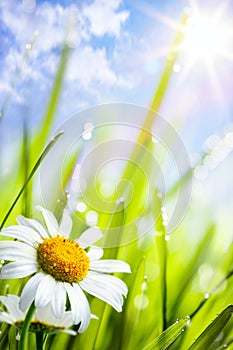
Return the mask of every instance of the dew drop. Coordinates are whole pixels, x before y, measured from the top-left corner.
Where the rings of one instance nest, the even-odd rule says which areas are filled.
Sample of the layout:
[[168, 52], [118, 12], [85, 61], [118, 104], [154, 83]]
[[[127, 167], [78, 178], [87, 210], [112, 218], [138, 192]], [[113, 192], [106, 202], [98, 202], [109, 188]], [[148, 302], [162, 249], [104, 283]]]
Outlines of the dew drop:
[[165, 240], [168, 241], [170, 240], [170, 235], [165, 235]]
[[119, 197], [121, 198], [117, 199], [116, 204], [119, 204], [124, 203], [125, 199], [124, 201], [124, 197]]
[[141, 288], [143, 292], [145, 292], [147, 288], [147, 283], [145, 282], [143, 282]]
[[82, 138], [87, 141], [91, 139], [92, 137], [92, 132], [91, 132], [87, 130], [85, 130], [82, 134]]
[[185, 317], [187, 321], [186, 324], [186, 326], [189, 326], [191, 324], [191, 320], [189, 315], [188, 315]]
[[19, 341], [21, 337], [19, 333], [17, 333], [16, 338], [17, 341]]
[[30, 50], [32, 46], [30, 43], [26, 43], [26, 45], [25, 46], [27, 50]]
[[223, 347], [226, 348], [229, 346], [226, 344], [224, 344]]
[[89, 132], [93, 132], [94, 128], [94, 124], [92, 122], [88, 122], [84, 124], [84, 130]]
[[211, 296], [207, 293], [205, 293], [204, 296], [205, 299], [207, 299]]

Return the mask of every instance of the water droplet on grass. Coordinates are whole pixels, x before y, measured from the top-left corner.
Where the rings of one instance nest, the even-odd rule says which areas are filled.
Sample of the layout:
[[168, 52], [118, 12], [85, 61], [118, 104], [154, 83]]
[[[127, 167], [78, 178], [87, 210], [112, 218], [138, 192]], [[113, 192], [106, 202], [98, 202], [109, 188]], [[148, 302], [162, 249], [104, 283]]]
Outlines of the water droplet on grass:
[[19, 341], [21, 337], [19, 333], [17, 333], [16, 338], [17, 341]]
[[25, 46], [27, 50], [30, 50], [32, 46], [30, 43], [26, 43], [26, 45]]
[[87, 141], [91, 139], [92, 137], [92, 132], [91, 132], [87, 130], [85, 130], [82, 134], [82, 138]]

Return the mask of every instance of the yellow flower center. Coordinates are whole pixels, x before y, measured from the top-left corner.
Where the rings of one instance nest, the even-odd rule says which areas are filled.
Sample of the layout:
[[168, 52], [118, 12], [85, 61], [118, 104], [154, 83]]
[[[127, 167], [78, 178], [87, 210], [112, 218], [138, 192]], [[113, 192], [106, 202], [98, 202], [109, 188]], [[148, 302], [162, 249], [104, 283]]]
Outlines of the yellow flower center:
[[37, 252], [37, 256], [38, 262], [41, 268], [45, 273], [49, 274], [59, 281], [71, 283], [81, 281], [87, 274], [89, 267], [90, 260], [83, 248], [80, 247], [78, 243], [63, 237], [57, 236], [58, 237], [45, 239], [42, 244], [39, 245]]

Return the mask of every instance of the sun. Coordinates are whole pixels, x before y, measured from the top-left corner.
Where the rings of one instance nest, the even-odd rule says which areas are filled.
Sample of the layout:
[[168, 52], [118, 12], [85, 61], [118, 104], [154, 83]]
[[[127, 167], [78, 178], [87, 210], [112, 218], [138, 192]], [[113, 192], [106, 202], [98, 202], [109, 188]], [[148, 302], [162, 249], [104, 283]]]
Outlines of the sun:
[[193, 61], [198, 61], [202, 60], [206, 62], [216, 59], [219, 56], [224, 56], [227, 52], [230, 45], [231, 37], [231, 31], [223, 19], [218, 15], [218, 11], [214, 15], [197, 13], [191, 14], [186, 27], [184, 31], [184, 40], [183, 49], [186, 54], [190, 56]]

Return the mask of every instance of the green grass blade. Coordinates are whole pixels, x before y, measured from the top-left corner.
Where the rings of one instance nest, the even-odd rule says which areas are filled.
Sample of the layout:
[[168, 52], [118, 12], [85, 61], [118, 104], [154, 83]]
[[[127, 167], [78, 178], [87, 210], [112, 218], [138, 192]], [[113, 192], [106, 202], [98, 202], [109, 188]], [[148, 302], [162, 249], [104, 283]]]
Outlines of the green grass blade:
[[232, 345], [233, 343], [233, 337], [229, 339], [224, 342], [225, 343], [220, 346], [215, 349], [217, 350], [221, 350], [230, 349], [229, 346], [230, 345]]
[[185, 328], [189, 323], [189, 318], [186, 317], [179, 320], [168, 328], [157, 337], [149, 343], [142, 349], [145, 350], [164, 350], [168, 348], [179, 336], [183, 331]]
[[[21, 166], [23, 170], [23, 183], [25, 183], [26, 182], [29, 175], [29, 141], [28, 124], [28, 120], [25, 116], [23, 123], [23, 131], [22, 152], [22, 164]], [[23, 204], [23, 208], [22, 213], [24, 216], [29, 217], [30, 215], [30, 208], [31, 198], [32, 192], [31, 185], [28, 184], [28, 186], [26, 186], [24, 191], [22, 200]]]
[[171, 315], [170, 313], [169, 318], [169, 323], [175, 322], [174, 321], [174, 319], [180, 304], [185, 297], [187, 290], [188, 286], [189, 287], [194, 275], [197, 271], [202, 262], [205, 258], [206, 252], [209, 248], [212, 242], [214, 235], [215, 229], [215, 225], [213, 224], [207, 229], [206, 233], [201, 241], [198, 245], [194, 254], [193, 258], [190, 260], [182, 274], [182, 279], [179, 280], [179, 290], [177, 290], [177, 295], [176, 295], [172, 304], [174, 306], [170, 308]]
[[[150, 108], [153, 110], [157, 111], [159, 110], [164, 98], [167, 89], [172, 75], [173, 73], [173, 68], [176, 61], [179, 55], [184, 37], [184, 29], [187, 23], [188, 18], [187, 14], [184, 14], [180, 21], [180, 23], [175, 37], [173, 42], [166, 62], [165, 67], [163, 72], [157, 89], [151, 104]], [[149, 126], [151, 124], [150, 120], [150, 116], [148, 114], [148, 119], [145, 123], [145, 126], [148, 122]]]
[[199, 350], [208, 349], [222, 331], [230, 319], [233, 313], [233, 305], [230, 305], [224, 309], [215, 319], [201, 334], [197, 339], [191, 346], [188, 350]]
[[161, 319], [162, 323], [161, 328], [161, 332], [167, 328], [167, 251], [166, 232], [166, 228], [163, 224], [162, 211], [162, 205], [163, 207], [162, 199], [158, 196], [158, 192], [159, 191], [155, 190], [153, 200], [153, 212], [155, 220], [155, 226], [156, 234], [155, 238], [156, 246], [156, 255], [158, 263], [160, 274], [159, 282], [160, 286], [159, 288], [160, 292], [161, 304]]
[[[139, 144], [146, 146], [145, 149], [150, 144], [151, 140], [151, 136], [150, 131], [156, 119], [157, 115], [154, 111], [158, 112], [163, 101], [173, 72], [173, 67], [175, 63], [180, 52], [180, 50], [184, 37], [184, 28], [186, 25], [188, 18], [186, 14], [182, 17], [174, 41], [168, 54], [168, 58], [166, 62], [165, 67], [162, 74], [157, 88], [151, 103], [149, 111], [142, 126], [136, 145], [132, 152], [131, 158], [133, 161], [137, 161], [137, 159], [142, 157], [144, 153], [142, 147], [138, 146]], [[131, 162], [128, 162], [125, 169], [123, 174], [123, 178], [131, 178], [132, 174], [130, 170], [131, 166]]]
[[109, 248], [113, 247], [113, 248], [109, 250], [111, 258], [116, 258], [118, 249], [121, 244], [122, 236], [124, 227], [125, 217], [125, 204], [123, 200], [119, 201], [116, 205], [115, 211], [111, 214], [108, 221], [106, 233], [101, 242], [101, 246]]
[[133, 282], [131, 285], [128, 298], [126, 302], [125, 308], [124, 329], [122, 338], [121, 342], [122, 344], [121, 349], [131, 349], [136, 348], [133, 346], [134, 342], [134, 338], [136, 338], [137, 333], [137, 329], [140, 316], [140, 307], [136, 311], [134, 304], [134, 300], [136, 296], [141, 295], [142, 298], [145, 291], [141, 289], [145, 278], [145, 260], [146, 259], [142, 258], [136, 270]]
[[54, 214], [58, 222], [59, 223], [60, 223], [62, 218], [63, 212], [67, 204], [69, 194], [70, 193], [66, 192], [64, 193], [63, 193], [57, 201], [57, 202], [56, 206], [54, 210]]
[[233, 270], [230, 270], [222, 280], [212, 289], [210, 293], [208, 293], [208, 298], [204, 298], [200, 303], [196, 309], [190, 315], [191, 318], [193, 318], [203, 306], [216, 291], [230, 278], [233, 276]]
[[28, 184], [32, 178], [43, 160], [46, 156], [50, 150], [55, 144], [61, 136], [63, 133], [63, 131], [60, 131], [55, 135], [45, 148], [43, 152], [42, 152], [34, 166], [27, 179], [23, 185], [15, 199], [12, 204], [10, 208], [6, 214], [1, 224], [0, 229], [1, 230], [5, 224], [12, 211], [23, 193], [25, 190]]

